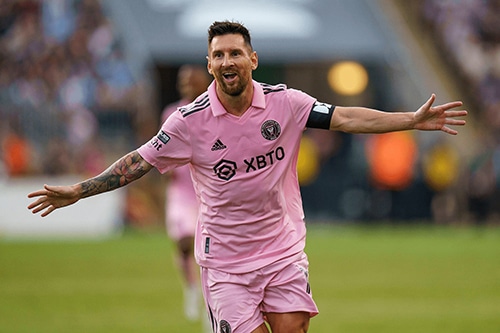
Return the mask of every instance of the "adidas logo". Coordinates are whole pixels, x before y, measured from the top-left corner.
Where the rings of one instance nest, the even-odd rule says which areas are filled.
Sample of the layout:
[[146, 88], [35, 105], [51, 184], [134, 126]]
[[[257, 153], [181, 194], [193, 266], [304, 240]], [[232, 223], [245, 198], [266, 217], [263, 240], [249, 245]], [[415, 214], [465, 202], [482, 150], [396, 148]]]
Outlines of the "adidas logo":
[[219, 138], [213, 145], [211, 149], [211, 151], [213, 151], [225, 149], [228, 147], [224, 144], [222, 142]]

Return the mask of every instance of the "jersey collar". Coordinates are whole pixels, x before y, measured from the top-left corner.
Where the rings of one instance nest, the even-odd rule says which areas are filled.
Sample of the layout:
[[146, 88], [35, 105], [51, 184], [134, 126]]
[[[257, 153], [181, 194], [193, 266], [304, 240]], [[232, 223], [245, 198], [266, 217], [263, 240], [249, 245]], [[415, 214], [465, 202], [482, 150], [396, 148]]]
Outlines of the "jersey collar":
[[[220, 116], [226, 114], [227, 112], [221, 103], [217, 96], [216, 91], [216, 81], [214, 80], [208, 88], [208, 93], [213, 115], [216, 116]], [[252, 107], [264, 109], [266, 105], [265, 102], [265, 96], [261, 84], [260, 84], [254, 80], [252, 80], [254, 91], [251, 106]]]

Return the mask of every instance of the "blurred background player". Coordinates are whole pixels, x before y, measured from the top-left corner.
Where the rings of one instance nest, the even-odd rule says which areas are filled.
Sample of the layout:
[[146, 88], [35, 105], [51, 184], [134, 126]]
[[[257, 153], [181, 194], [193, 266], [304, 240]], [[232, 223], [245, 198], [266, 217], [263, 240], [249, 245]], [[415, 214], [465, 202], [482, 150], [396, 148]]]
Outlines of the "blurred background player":
[[[177, 251], [177, 256], [176, 260], [180, 270], [184, 291], [184, 309], [187, 320], [195, 320], [199, 319], [201, 292], [199, 283], [199, 269], [194, 258], [194, 239], [198, 210], [198, 202], [192, 183], [189, 166], [185, 165], [176, 169], [169, 173], [166, 194], [165, 213], [167, 232], [170, 238], [176, 243]], [[179, 107], [189, 104], [202, 93], [206, 91], [211, 79], [205, 66], [187, 64], [179, 68], [177, 79], [177, 89], [181, 99], [165, 107], [161, 117], [162, 123]]]

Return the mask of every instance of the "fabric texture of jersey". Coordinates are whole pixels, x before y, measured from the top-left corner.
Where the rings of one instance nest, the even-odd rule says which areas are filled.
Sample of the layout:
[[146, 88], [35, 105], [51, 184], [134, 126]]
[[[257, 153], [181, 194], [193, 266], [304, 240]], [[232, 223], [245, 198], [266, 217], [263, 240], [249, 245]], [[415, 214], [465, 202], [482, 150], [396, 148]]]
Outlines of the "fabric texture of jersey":
[[[196, 229], [198, 210], [199, 205], [191, 177], [190, 170], [188, 165], [184, 165], [169, 172], [168, 184], [166, 190], [165, 216], [167, 232], [170, 238], [177, 241], [185, 237], [194, 237]], [[180, 107], [189, 104], [189, 100], [183, 99], [167, 106], [162, 113], [161, 118], [163, 122]]]
[[302, 92], [279, 85], [272, 86], [253, 81], [254, 95], [250, 108], [240, 117], [228, 113], [217, 98], [215, 80], [205, 93], [199, 96], [195, 101], [171, 115], [163, 125], [158, 135], [138, 149], [139, 155], [163, 173], [185, 164], [190, 164], [195, 190], [201, 203], [195, 241], [195, 253], [197, 261], [201, 266], [236, 274], [253, 271], [271, 263], [300, 255], [305, 246], [305, 225], [296, 169], [299, 143], [316, 99]]

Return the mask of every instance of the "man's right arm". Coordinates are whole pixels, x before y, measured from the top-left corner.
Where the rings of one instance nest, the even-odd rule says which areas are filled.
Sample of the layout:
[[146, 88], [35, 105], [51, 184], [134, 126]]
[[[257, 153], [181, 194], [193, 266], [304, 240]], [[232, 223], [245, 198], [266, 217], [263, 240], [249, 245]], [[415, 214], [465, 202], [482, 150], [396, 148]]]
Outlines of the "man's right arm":
[[126, 185], [138, 179], [151, 170], [153, 166], [144, 160], [140, 154], [136, 151], [133, 151], [118, 160], [102, 173], [97, 176], [79, 183], [81, 187], [80, 198], [84, 198], [105, 192], [113, 190]]
[[116, 189], [126, 185], [140, 178], [152, 169], [152, 165], [145, 161], [137, 151], [133, 151], [124, 156], [111, 165], [111, 166], [99, 175], [76, 184], [65, 186], [54, 186], [44, 185], [44, 189], [39, 190], [28, 194], [29, 198], [39, 197], [38, 199], [29, 205], [28, 209], [35, 213], [45, 210], [41, 215], [43, 218], [56, 209], [74, 204], [81, 199]]

